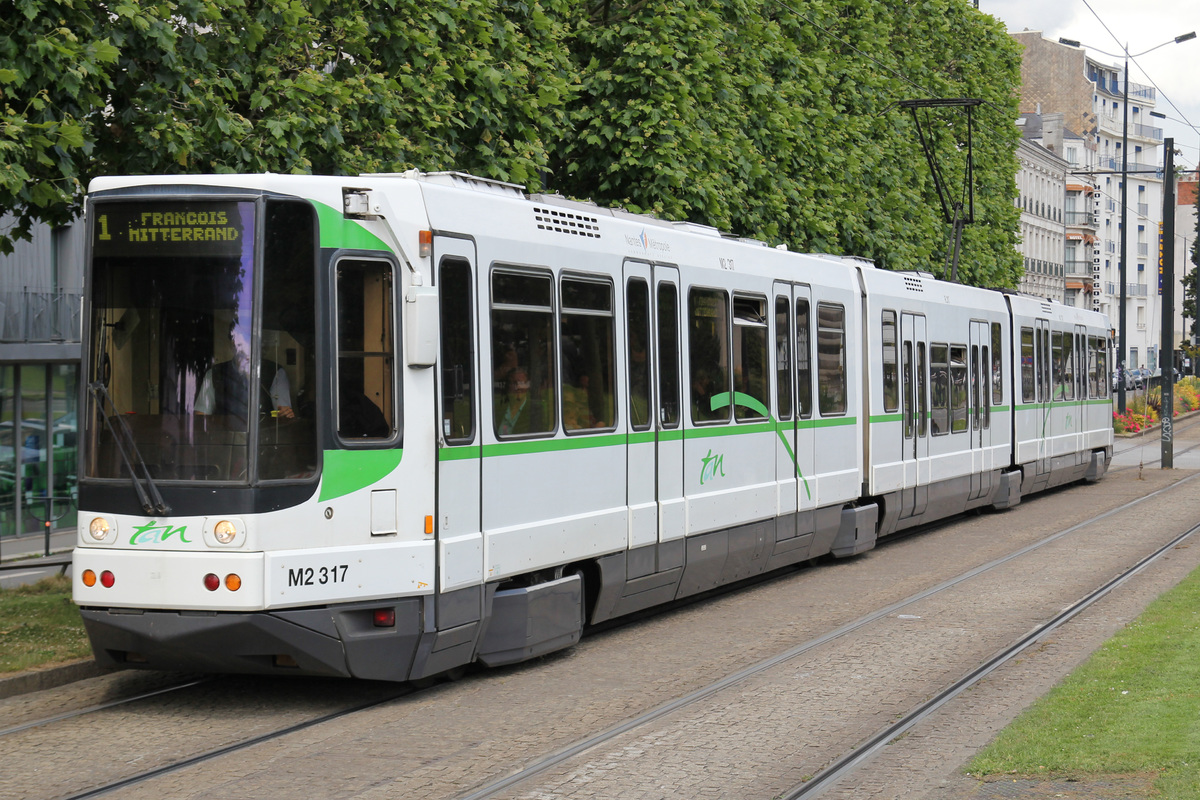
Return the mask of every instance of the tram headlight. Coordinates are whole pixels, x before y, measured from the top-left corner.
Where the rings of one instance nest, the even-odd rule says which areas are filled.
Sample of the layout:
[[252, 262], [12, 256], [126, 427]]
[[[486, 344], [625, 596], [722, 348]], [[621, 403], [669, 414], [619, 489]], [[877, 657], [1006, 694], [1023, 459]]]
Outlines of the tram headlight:
[[222, 544], [229, 544], [236, 538], [237, 532], [237, 528], [235, 524], [228, 520], [221, 520], [214, 525], [213, 533], [218, 542]]
[[92, 539], [99, 542], [108, 538], [111, 528], [108, 520], [102, 517], [94, 517], [89, 524], [89, 533]]

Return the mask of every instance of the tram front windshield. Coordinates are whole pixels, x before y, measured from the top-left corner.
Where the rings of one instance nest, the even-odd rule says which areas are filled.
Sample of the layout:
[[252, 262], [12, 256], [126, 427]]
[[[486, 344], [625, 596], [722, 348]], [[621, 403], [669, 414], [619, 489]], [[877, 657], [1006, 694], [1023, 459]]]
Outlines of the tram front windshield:
[[[311, 206], [299, 201], [140, 200], [97, 202], [93, 208], [90, 298], [86, 478], [127, 478], [146, 469], [154, 480], [238, 483], [312, 478], [316, 473], [314, 260], [316, 252], [316, 224]], [[255, 303], [255, 285], [261, 286], [261, 302]]]

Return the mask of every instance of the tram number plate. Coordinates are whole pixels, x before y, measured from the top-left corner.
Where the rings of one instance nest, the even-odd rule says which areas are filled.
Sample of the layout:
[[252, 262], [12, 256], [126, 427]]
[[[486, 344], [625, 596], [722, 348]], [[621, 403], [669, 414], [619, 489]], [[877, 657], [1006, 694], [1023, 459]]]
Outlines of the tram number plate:
[[339, 564], [330, 566], [293, 568], [288, 569], [288, 587], [323, 585], [341, 583], [345, 582], [348, 569], [348, 564]]

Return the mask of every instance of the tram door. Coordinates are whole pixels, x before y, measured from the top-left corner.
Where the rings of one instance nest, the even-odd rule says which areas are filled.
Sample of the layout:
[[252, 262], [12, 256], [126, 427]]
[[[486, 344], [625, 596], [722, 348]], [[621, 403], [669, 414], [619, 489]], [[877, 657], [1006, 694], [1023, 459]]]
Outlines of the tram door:
[[1052, 426], [1052, 386], [1051, 333], [1048, 319], [1035, 319], [1035, 362], [1036, 404], [1038, 411], [1036, 434], [1038, 441], [1038, 458], [1036, 472], [1038, 476], [1048, 475], [1052, 460], [1051, 445], [1053, 433]]
[[1074, 434], [1073, 451], [1080, 454], [1081, 463], [1088, 460], [1086, 431], [1090, 428], [1087, 417], [1087, 402], [1089, 394], [1089, 362], [1088, 333], [1086, 327], [1077, 324], [1074, 328], [1074, 365], [1072, 377], [1073, 396], [1075, 401], [1073, 405], [1068, 429]]
[[658, 542], [658, 503], [656, 493], [657, 454], [653, 407], [653, 375], [654, 355], [651, 346], [651, 302], [652, 266], [646, 262], [626, 261], [624, 267], [626, 323], [624, 353], [627, 407], [625, 411], [628, 430], [627, 465], [628, 546], [631, 550]]
[[795, 332], [796, 397], [795, 407], [796, 430], [793, 448], [795, 461], [798, 517], [797, 522], [799, 534], [815, 531], [815, 509], [819, 500], [815, 478], [815, 441], [817, 429], [814, 424], [816, 392], [813, 385], [816, 378], [814, 344], [816, 340], [813, 334], [816, 323], [814, 310], [811, 304], [811, 287], [807, 285], [793, 285]]
[[656, 418], [654, 424], [656, 443], [656, 488], [658, 505], [659, 541], [681, 540], [686, 535], [686, 504], [684, 496], [683, 425], [681, 370], [682, 358], [682, 316], [680, 312], [682, 292], [677, 268], [656, 265], [653, 269], [654, 297], [653, 301], [654, 373]]
[[797, 536], [797, 523], [799, 471], [795, 462], [796, 436], [794, 390], [795, 378], [794, 339], [795, 335], [793, 289], [792, 284], [777, 282], [773, 288], [772, 298], [774, 322], [774, 362], [776, 394], [774, 406], [774, 414], [777, 424], [778, 437], [775, 441], [776, 458], [777, 506], [776, 539], [782, 541]]
[[476, 287], [477, 279], [474, 243], [466, 239], [440, 236], [433, 243], [438, 265], [436, 279], [440, 302], [441, 345], [438, 381], [440, 429], [438, 433], [438, 515], [435, 530], [437, 537], [437, 591], [442, 592], [480, 583], [483, 578], [483, 540], [481, 522], [481, 483], [482, 455], [479, 425], [479, 373]]
[[904, 474], [904, 496], [901, 503], [901, 515], [916, 516], [924, 513], [928, 502], [928, 487], [931, 480], [931, 470], [928, 447], [928, 348], [925, 316], [904, 312], [901, 319], [901, 339], [900, 350], [903, 452]]
[[972, 482], [970, 500], [991, 494], [992, 486], [993, 453], [991, 449], [990, 390], [991, 375], [990, 362], [991, 339], [989, 326], [986, 321], [972, 320], [970, 324], [969, 351], [970, 366], [968, 394], [969, 402], [969, 427], [971, 438], [972, 462]]

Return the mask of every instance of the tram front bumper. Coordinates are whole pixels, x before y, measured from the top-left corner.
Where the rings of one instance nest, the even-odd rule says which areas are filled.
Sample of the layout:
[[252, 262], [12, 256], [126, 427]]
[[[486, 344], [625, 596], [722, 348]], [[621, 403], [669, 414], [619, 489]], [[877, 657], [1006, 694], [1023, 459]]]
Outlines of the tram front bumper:
[[350, 677], [399, 681], [406, 680], [420, 634], [418, 603], [412, 598], [391, 602], [396, 608], [397, 628], [385, 630], [374, 629], [369, 622], [371, 612], [385, 603], [265, 612], [208, 612], [80, 608], [97, 662], [105, 666], [192, 672]]

